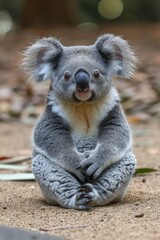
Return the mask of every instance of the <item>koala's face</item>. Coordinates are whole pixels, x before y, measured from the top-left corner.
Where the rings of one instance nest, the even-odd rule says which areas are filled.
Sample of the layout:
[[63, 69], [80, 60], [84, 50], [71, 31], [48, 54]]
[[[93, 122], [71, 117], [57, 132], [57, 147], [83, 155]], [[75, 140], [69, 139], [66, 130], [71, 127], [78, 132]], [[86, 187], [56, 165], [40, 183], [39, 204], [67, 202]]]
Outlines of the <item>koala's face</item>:
[[126, 41], [118, 37], [111, 35], [104, 35], [98, 39], [94, 45], [88, 46], [83, 46], [65, 47], [58, 41], [53, 38], [45, 38], [32, 45], [25, 53], [24, 66], [34, 80], [38, 81], [51, 80], [51, 90], [56, 97], [67, 102], [78, 103], [83, 101], [94, 102], [105, 96], [110, 90], [112, 83], [112, 75], [118, 75], [127, 78], [133, 74], [136, 59], [133, 54]]
[[110, 69], [104, 63], [98, 52], [94, 46], [84, 47], [64, 47], [62, 57], [58, 60], [60, 61], [57, 67], [56, 73], [51, 75], [51, 85], [54, 93], [59, 97], [66, 101], [73, 102], [77, 102], [85, 101], [92, 102], [97, 100], [103, 96], [109, 91], [111, 83], [111, 77]]

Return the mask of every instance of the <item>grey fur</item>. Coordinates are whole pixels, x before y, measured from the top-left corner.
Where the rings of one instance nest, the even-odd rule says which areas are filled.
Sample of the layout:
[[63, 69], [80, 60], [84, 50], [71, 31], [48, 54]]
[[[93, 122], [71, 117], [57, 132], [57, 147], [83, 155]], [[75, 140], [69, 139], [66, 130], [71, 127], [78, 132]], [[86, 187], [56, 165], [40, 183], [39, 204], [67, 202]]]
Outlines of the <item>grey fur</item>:
[[[122, 199], [135, 169], [135, 165], [136, 161], [131, 149], [131, 133], [123, 111], [121, 107], [118, 94], [112, 82], [112, 76], [116, 75], [125, 78], [129, 78], [133, 75], [135, 67], [136, 59], [127, 42], [121, 38], [107, 34], [98, 38], [95, 44], [90, 46], [83, 46], [65, 47], [58, 41], [53, 38], [45, 38], [38, 41], [26, 50], [23, 66], [34, 81], [42, 81], [50, 79], [51, 83], [47, 99], [47, 104], [44, 112], [37, 122], [33, 134], [33, 172], [39, 184], [46, 201], [51, 204], [58, 204], [66, 208], [83, 209], [87, 209], [93, 206], [102, 206]], [[89, 89], [87, 93], [79, 93], [76, 88], [75, 73], [81, 69], [85, 70], [89, 75]], [[93, 73], [98, 70], [99, 76]], [[70, 77], [65, 78], [65, 72]]]

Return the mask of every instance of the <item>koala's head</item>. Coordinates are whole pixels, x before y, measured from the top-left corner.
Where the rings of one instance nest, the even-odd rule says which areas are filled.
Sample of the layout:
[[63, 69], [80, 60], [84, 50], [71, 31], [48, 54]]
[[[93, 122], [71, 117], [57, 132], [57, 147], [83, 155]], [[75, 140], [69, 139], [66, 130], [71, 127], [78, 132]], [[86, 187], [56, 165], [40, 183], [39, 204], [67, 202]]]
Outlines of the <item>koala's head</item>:
[[41, 81], [51, 80], [51, 90], [56, 97], [67, 102], [78, 103], [82, 101], [94, 102], [97, 101], [108, 93], [112, 85], [112, 76], [119, 76], [125, 78], [129, 78], [133, 75], [135, 67], [136, 59], [127, 42], [121, 38], [110, 34], [106, 34], [98, 38], [94, 45], [86, 46], [77, 46], [65, 47], [57, 40], [53, 38], [43, 38], [28, 48], [24, 54], [25, 56], [23, 66], [27, 73], [29, 73], [32, 79], [37, 82], [43, 82]]

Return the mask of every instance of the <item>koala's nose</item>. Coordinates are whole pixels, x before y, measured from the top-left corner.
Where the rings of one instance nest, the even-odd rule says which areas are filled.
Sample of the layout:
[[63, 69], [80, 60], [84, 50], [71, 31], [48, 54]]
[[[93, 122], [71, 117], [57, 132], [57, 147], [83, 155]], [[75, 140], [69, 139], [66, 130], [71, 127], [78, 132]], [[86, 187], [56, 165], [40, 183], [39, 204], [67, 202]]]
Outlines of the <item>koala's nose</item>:
[[84, 92], [89, 90], [89, 83], [90, 77], [88, 73], [84, 70], [80, 70], [75, 74], [76, 90], [80, 92], [84, 91]]

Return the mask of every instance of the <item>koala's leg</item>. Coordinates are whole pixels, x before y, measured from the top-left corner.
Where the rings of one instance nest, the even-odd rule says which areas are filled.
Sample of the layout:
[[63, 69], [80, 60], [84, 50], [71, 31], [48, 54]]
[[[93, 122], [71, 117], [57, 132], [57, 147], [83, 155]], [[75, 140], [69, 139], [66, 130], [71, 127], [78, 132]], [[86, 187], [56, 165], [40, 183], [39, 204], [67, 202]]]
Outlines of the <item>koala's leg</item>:
[[[85, 184], [79, 188], [79, 194], [83, 201], [83, 193], [84, 191], [88, 192], [88, 194], [92, 195], [92, 201], [88, 202], [90, 206], [101, 206], [106, 205], [112, 202], [116, 202], [122, 199], [125, 193], [130, 180], [135, 170], [135, 166], [136, 162], [133, 152], [129, 152], [125, 157], [118, 162], [113, 165], [109, 168], [103, 171], [102, 173], [97, 179], [88, 181], [89, 183]], [[82, 193], [81, 195], [80, 193], [81, 191]]]
[[[71, 208], [84, 210], [88, 208], [87, 204], [90, 198], [83, 198], [85, 199], [79, 201], [79, 190], [80, 184], [78, 180], [72, 175], [61, 168], [56, 164], [40, 154], [37, 154], [33, 159], [32, 169], [34, 174], [43, 194], [46, 201], [50, 204], [55, 205], [59, 205], [66, 208]], [[92, 192], [91, 195], [93, 195]]]

